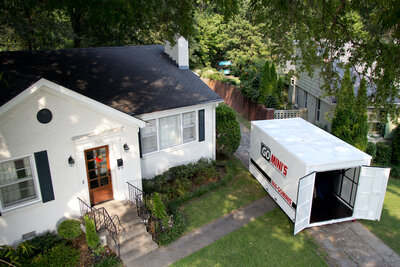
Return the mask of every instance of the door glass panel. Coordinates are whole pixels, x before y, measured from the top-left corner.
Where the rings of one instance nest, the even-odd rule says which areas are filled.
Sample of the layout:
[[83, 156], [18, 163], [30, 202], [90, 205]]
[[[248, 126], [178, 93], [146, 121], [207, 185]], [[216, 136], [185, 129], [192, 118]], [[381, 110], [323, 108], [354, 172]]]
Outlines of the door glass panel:
[[109, 181], [108, 183], [108, 177], [104, 177], [100, 179], [100, 186], [108, 185]]
[[89, 177], [89, 181], [90, 180], [98, 178], [97, 170], [93, 170], [88, 172]]
[[96, 168], [96, 162], [94, 161], [90, 161], [86, 164], [88, 165], [88, 170], [92, 170]]
[[108, 166], [107, 165], [106, 159], [104, 159], [104, 160], [98, 163], [99, 167], [103, 168]]
[[90, 181], [90, 188], [93, 189], [99, 187], [99, 180], [94, 180]]
[[100, 169], [99, 170], [99, 176], [103, 176], [107, 175], [108, 169], [106, 168], [102, 168]]
[[100, 157], [104, 159], [106, 158], [106, 148], [102, 148], [97, 151], [98, 157]]
[[93, 150], [91, 151], [87, 151], [86, 154], [86, 158], [88, 161], [94, 159], [94, 151]]

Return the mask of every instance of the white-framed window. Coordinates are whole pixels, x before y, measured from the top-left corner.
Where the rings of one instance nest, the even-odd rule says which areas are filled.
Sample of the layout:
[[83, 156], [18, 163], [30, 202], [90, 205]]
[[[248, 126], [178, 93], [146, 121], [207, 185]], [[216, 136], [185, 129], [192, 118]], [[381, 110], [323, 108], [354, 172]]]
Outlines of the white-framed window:
[[304, 108], [307, 108], [307, 103], [308, 99], [307, 101], [308, 95], [307, 91], [304, 91]]
[[145, 128], [141, 128], [140, 130], [142, 153], [146, 154], [182, 144], [191, 142], [196, 140], [196, 116], [197, 112], [193, 111], [190, 112], [182, 113], [150, 120], [147, 121]]
[[320, 119], [320, 113], [321, 103], [320, 99], [317, 99], [316, 102], [316, 121], [319, 121]]
[[142, 150], [144, 154], [152, 152], [157, 150], [158, 149], [157, 142], [157, 124], [156, 119], [152, 119], [154, 120], [150, 120], [146, 123], [146, 127], [141, 129], [141, 140]]
[[30, 156], [6, 161], [0, 163], [0, 196], [2, 209], [7, 209], [11, 207], [19, 205], [37, 199], [38, 195], [35, 183], [35, 178], [33, 173], [32, 164], [32, 159]]

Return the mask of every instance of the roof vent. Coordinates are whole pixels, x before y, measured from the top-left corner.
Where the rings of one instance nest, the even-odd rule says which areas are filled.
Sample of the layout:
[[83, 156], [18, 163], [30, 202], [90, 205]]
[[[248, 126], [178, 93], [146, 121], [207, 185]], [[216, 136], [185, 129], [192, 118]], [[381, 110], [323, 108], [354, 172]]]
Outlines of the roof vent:
[[170, 58], [178, 65], [179, 69], [189, 69], [189, 56], [188, 41], [183, 37], [176, 37], [175, 39], [176, 43], [172, 48], [170, 42], [168, 41], [165, 42], [165, 48], [164, 52], [169, 55]]

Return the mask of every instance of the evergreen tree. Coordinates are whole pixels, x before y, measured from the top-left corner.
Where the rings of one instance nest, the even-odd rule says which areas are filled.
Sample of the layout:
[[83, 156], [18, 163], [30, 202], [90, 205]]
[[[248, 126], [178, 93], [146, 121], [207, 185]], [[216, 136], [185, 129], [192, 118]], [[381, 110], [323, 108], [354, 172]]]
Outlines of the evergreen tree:
[[269, 62], [267, 60], [264, 65], [264, 67], [262, 71], [259, 89], [259, 95], [258, 102], [260, 103], [264, 103], [266, 99], [266, 97], [269, 93], [268, 90], [270, 79], [271, 79], [270, 74], [271, 73], [270, 70]]
[[355, 106], [354, 88], [351, 80], [350, 71], [349, 67], [347, 67], [343, 78], [341, 83], [341, 87], [338, 91], [336, 95], [337, 102], [332, 123], [332, 134], [333, 134], [344, 141], [350, 144], [354, 144], [353, 133], [353, 129], [354, 117], [353, 113]]
[[354, 145], [361, 150], [366, 151], [368, 141], [367, 136], [369, 127], [368, 123], [367, 108], [367, 97], [366, 80], [363, 78], [360, 83], [360, 86], [358, 90], [355, 104], [353, 136], [354, 136]]

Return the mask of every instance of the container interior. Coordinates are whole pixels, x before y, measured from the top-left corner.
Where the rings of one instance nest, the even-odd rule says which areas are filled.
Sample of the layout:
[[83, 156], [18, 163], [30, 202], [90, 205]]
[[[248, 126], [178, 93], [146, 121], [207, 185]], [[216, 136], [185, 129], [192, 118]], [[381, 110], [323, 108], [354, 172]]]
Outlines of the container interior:
[[357, 190], [360, 171], [360, 167], [353, 168], [334, 170], [316, 173], [313, 200], [311, 214], [311, 223], [319, 222], [350, 217], [353, 215], [353, 211]]

